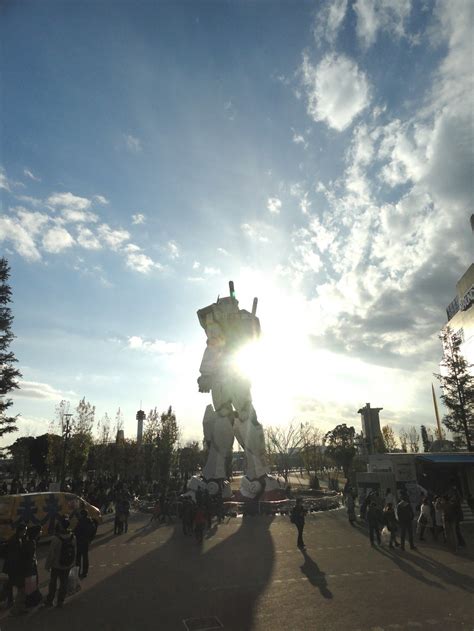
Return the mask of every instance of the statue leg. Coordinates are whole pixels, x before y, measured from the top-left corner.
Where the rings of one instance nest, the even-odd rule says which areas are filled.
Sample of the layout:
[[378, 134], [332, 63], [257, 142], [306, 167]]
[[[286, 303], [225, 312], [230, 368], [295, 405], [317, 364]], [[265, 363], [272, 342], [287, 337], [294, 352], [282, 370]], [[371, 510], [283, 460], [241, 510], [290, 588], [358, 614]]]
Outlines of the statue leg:
[[225, 480], [228, 476], [227, 469], [227, 464], [232, 455], [232, 448], [234, 440], [233, 423], [233, 411], [225, 384], [221, 384], [217, 383], [212, 389], [212, 397], [214, 408], [210, 405], [207, 406], [203, 421], [205, 439], [209, 447], [209, 452], [206, 464], [203, 470], [203, 476], [206, 480], [217, 479]]
[[246, 457], [246, 468], [245, 475], [250, 481], [259, 479], [268, 473], [268, 468], [266, 462], [265, 442], [263, 429], [262, 425], [258, 422], [256, 413], [251, 400], [250, 388], [247, 382], [243, 381], [235, 381], [233, 388], [233, 395], [232, 400], [237, 413], [237, 417], [234, 421], [234, 431], [238, 441], [243, 446]]

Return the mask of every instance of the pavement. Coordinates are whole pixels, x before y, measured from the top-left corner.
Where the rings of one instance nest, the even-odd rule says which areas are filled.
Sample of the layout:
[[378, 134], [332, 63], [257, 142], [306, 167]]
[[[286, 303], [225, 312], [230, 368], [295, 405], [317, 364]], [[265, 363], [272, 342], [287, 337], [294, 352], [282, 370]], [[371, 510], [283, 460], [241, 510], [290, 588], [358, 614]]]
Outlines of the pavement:
[[[14, 617], [5, 612], [0, 615], [1, 631], [31, 630], [112, 631], [200, 631], [218, 629], [237, 631], [377, 631], [427, 629], [474, 630], [474, 537], [470, 539], [468, 550], [456, 553], [440, 545], [428, 542], [419, 544], [418, 551], [391, 551], [387, 546], [371, 548], [364, 526], [350, 527], [344, 509], [308, 514], [304, 535], [307, 548], [303, 551], [296, 549], [296, 530], [287, 517], [252, 516], [227, 519], [221, 526], [213, 525], [201, 546], [191, 537], [183, 536], [180, 523], [150, 527], [148, 514], [132, 513], [128, 534], [114, 536], [112, 523], [103, 523], [91, 548], [89, 576], [82, 581], [82, 591], [66, 600], [64, 609], [38, 609], [26, 616]], [[47, 545], [39, 549], [41, 589], [46, 594], [48, 575], [43, 569]]]

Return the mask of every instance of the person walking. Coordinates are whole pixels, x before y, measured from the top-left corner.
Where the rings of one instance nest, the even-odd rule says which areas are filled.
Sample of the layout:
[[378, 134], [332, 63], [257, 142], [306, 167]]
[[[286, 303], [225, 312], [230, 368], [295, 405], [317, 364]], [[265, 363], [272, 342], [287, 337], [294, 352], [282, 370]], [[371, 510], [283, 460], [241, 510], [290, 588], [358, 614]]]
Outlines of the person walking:
[[430, 503], [427, 497], [425, 497], [422, 502], [420, 509], [420, 513], [417, 522], [418, 526], [419, 538], [420, 541], [424, 541], [424, 534], [427, 527], [431, 528], [433, 532], [431, 512], [431, 508]]
[[305, 549], [305, 545], [303, 539], [303, 533], [305, 521], [306, 510], [303, 505], [302, 498], [298, 497], [294, 506], [291, 512], [290, 518], [292, 523], [296, 525], [298, 533], [297, 543], [297, 547], [301, 549]]
[[398, 529], [398, 523], [394, 508], [392, 503], [388, 503], [385, 507], [383, 511], [383, 522], [390, 534], [389, 548], [393, 549], [396, 545], [398, 548], [399, 544], [396, 538], [397, 533]]
[[458, 538], [456, 532], [456, 507], [449, 496], [445, 495], [443, 498], [443, 525], [447, 543], [450, 546], [456, 551], [458, 547]]
[[408, 500], [408, 497], [405, 493], [397, 506], [398, 519], [400, 526], [401, 550], [405, 551], [405, 542], [407, 534], [408, 536], [410, 547], [413, 551], [417, 547], [414, 545], [413, 532], [413, 526], [414, 512]]
[[37, 525], [28, 527], [25, 540], [23, 550], [25, 581], [25, 604], [27, 608], [32, 608], [38, 606], [42, 600], [42, 596], [39, 587], [39, 582], [36, 550], [37, 552], [37, 543], [41, 535], [41, 526]]
[[57, 602], [57, 607], [62, 608], [66, 595], [68, 578], [71, 568], [75, 565], [76, 555], [76, 539], [70, 528], [70, 521], [66, 516], [59, 521], [57, 534], [52, 539], [45, 565], [45, 569], [51, 573], [47, 598], [46, 596], [45, 606], [52, 607], [56, 593], [58, 580], [59, 586]]
[[446, 543], [446, 535], [444, 527], [444, 511], [445, 503], [443, 497], [437, 496], [434, 502], [434, 512], [435, 517], [434, 519], [435, 525], [434, 527], [435, 539], [436, 541], [440, 532], [443, 539], [443, 543]]
[[452, 494], [451, 499], [452, 504], [454, 509], [454, 518], [455, 530], [457, 541], [458, 546], [465, 547], [466, 544], [460, 529], [460, 523], [464, 520], [464, 516], [462, 508], [460, 496], [457, 491]]
[[74, 532], [76, 539], [76, 564], [79, 569], [79, 577], [83, 578], [87, 577], [89, 568], [89, 560], [88, 556], [89, 550], [89, 546], [95, 535], [95, 525], [85, 509], [80, 510], [80, 516]]
[[194, 516], [194, 531], [196, 539], [199, 544], [202, 544], [205, 526], [207, 522], [206, 514], [205, 510], [203, 506], [197, 506]]

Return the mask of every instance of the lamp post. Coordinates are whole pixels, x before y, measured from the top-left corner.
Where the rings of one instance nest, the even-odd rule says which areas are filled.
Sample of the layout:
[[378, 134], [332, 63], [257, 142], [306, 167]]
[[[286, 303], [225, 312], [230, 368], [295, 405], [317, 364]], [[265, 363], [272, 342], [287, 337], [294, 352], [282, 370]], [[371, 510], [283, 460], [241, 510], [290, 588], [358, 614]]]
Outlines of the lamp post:
[[64, 421], [63, 424], [63, 450], [61, 471], [60, 490], [63, 490], [65, 481], [65, 476], [66, 462], [68, 443], [71, 431], [70, 422], [73, 415], [72, 413], [65, 413], [63, 416]]

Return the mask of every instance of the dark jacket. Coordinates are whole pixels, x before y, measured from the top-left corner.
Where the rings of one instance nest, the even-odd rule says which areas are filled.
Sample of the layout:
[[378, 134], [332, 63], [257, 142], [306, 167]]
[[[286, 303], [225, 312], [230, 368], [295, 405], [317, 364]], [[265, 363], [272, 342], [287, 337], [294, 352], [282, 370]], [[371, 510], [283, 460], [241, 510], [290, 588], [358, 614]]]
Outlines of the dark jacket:
[[366, 516], [368, 524], [374, 526], [378, 526], [382, 524], [383, 520], [382, 513], [379, 507], [370, 505], [368, 509]]
[[292, 522], [296, 525], [299, 526], [303, 526], [305, 522], [305, 518], [306, 510], [302, 504], [300, 505], [295, 505], [291, 513]]
[[401, 524], [407, 525], [411, 524], [414, 518], [414, 513], [410, 503], [405, 500], [401, 500], [397, 506], [398, 521]]
[[6, 557], [3, 571], [8, 575], [11, 583], [16, 586], [21, 586], [24, 584], [25, 574], [24, 540], [19, 538], [15, 534], [8, 542], [7, 546]]
[[383, 522], [384, 524], [390, 532], [396, 532], [398, 524], [395, 513], [393, 510], [388, 510], [383, 512]]
[[88, 545], [92, 540], [95, 534], [95, 526], [91, 518], [87, 516], [88, 517], [81, 516], [78, 522], [74, 531], [75, 537], [76, 535], [77, 545], [83, 547]]

